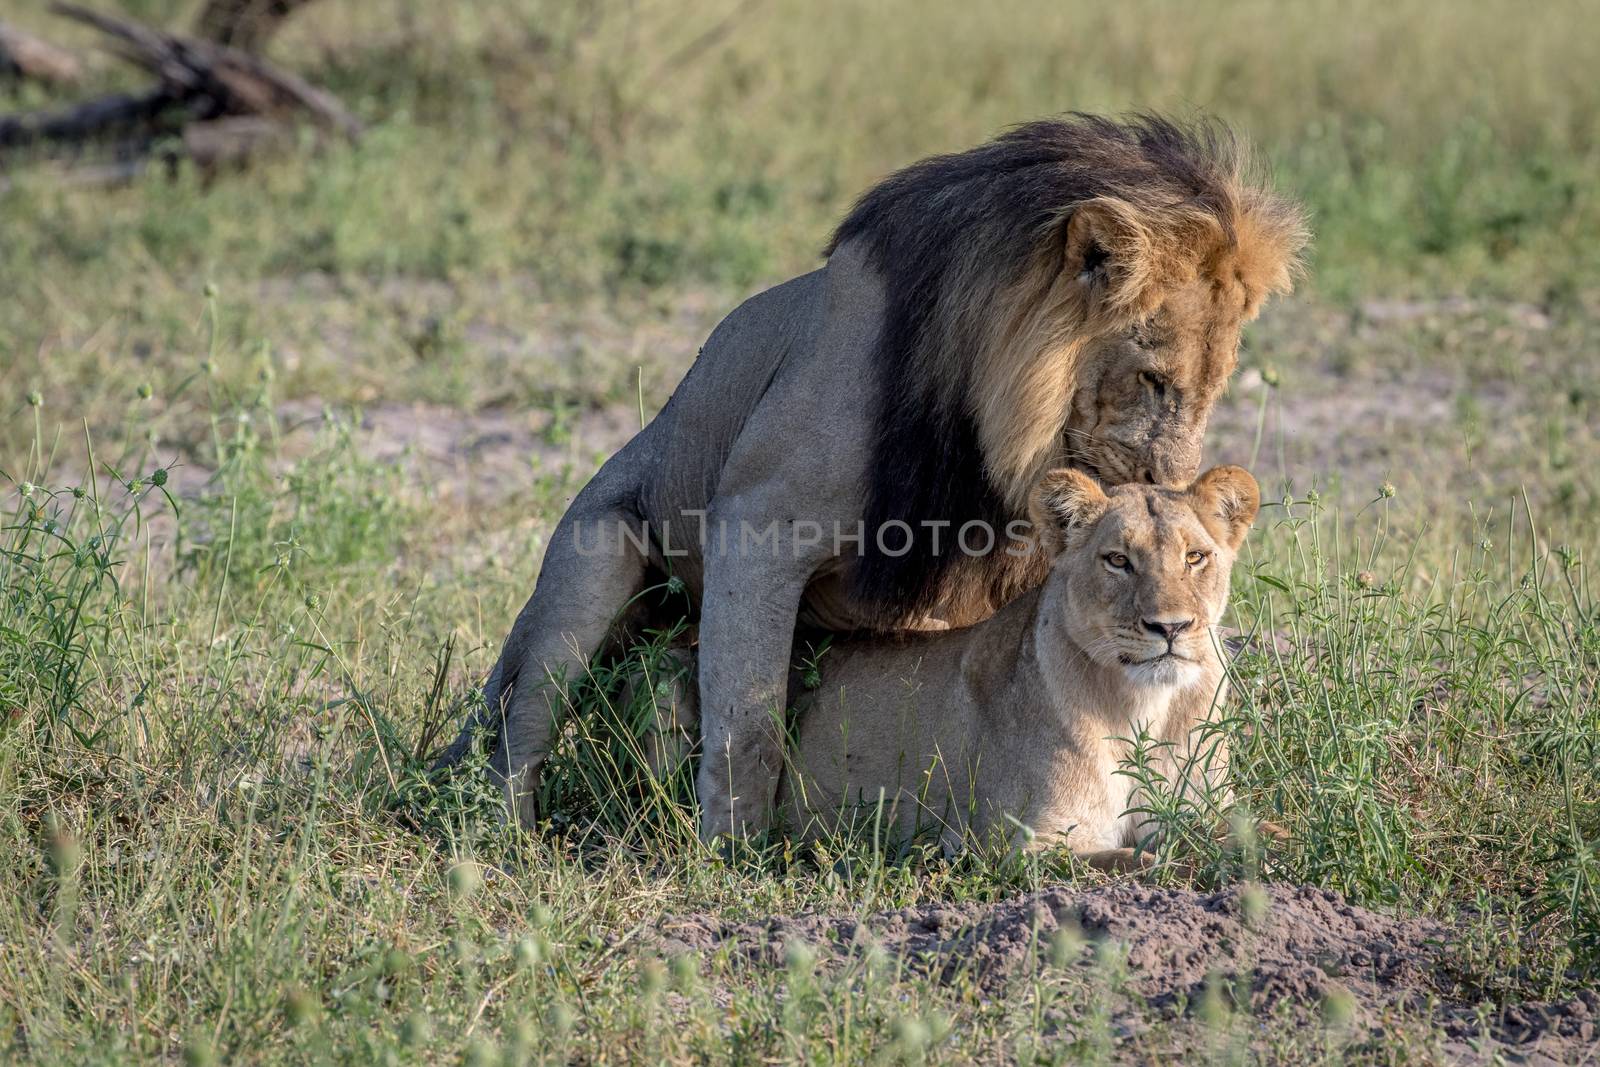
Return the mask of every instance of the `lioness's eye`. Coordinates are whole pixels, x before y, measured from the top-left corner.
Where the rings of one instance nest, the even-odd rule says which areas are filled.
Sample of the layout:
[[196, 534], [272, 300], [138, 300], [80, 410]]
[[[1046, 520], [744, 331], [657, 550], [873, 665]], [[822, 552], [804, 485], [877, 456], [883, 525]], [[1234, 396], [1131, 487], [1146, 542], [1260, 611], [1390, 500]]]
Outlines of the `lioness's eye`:
[[1186, 562], [1191, 567], [1197, 567], [1206, 561], [1207, 557], [1205, 553], [1200, 551], [1189, 551], [1186, 555]]
[[1163, 379], [1147, 371], [1141, 371], [1138, 376], [1140, 384], [1151, 389], [1158, 399], [1164, 395], [1166, 383]]
[[1128, 557], [1124, 553], [1114, 552], [1107, 554], [1104, 558], [1106, 563], [1115, 569], [1124, 570], [1128, 569], [1129, 563]]

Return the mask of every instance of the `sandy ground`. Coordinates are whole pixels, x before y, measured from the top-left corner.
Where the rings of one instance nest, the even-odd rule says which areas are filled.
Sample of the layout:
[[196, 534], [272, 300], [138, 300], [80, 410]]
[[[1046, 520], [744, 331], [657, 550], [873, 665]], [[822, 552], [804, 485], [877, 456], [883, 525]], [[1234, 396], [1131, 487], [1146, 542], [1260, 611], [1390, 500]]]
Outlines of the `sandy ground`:
[[1002, 996], [1011, 983], [1031, 977], [1049, 956], [1053, 934], [1063, 925], [1081, 934], [1089, 947], [1068, 965], [1089, 975], [1106, 945], [1125, 951], [1128, 980], [1112, 1007], [1112, 1032], [1127, 1037], [1150, 1025], [1151, 1011], [1180, 1024], [1191, 1019], [1211, 982], [1230, 989], [1237, 1009], [1312, 1022], [1322, 1019], [1330, 999], [1352, 1006], [1345, 1040], [1377, 1044], [1395, 1026], [1428, 1026], [1443, 1035], [1443, 1054], [1458, 1060], [1562, 1064], [1600, 1061], [1600, 991], [1556, 1004], [1523, 1004], [1480, 1015], [1474, 1002], [1456, 996], [1448, 979], [1450, 930], [1429, 919], [1389, 916], [1347, 903], [1333, 892], [1307, 887], [1265, 885], [1252, 912], [1239, 887], [1212, 894], [1123, 882], [1089, 888], [1060, 887], [992, 904], [934, 905], [859, 916], [804, 914], [753, 921], [727, 921], [712, 915], [689, 915], [663, 921], [646, 944], [659, 953], [731, 951], [755, 966], [781, 966], [792, 943], [811, 945], [826, 966], [837, 966], [875, 946], [944, 982], [970, 981], [985, 995]]
[[[526, 487], [536, 476], [569, 466], [586, 473], [640, 430], [639, 410], [621, 405], [583, 409], [563, 418], [560, 425], [550, 411], [464, 410], [442, 404], [377, 404], [360, 410], [360, 444], [363, 455], [385, 464], [400, 464], [411, 474], [411, 482], [434, 497], [456, 498], [471, 502], [493, 500]], [[325, 412], [318, 402], [296, 401], [281, 405], [277, 412], [294, 437], [309, 439], [324, 422]]]

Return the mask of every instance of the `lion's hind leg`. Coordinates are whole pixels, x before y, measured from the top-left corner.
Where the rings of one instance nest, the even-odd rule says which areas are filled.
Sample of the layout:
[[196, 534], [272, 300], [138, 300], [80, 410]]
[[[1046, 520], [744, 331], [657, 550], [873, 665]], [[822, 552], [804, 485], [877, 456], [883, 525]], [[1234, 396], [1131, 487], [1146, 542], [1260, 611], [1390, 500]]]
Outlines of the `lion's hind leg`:
[[498, 726], [499, 741], [490, 765], [507, 798], [508, 809], [527, 826], [537, 821], [535, 797], [538, 772], [551, 751], [561, 714], [567, 703], [567, 686], [581, 678], [646, 583], [650, 564], [644, 522], [630, 506], [612, 504], [584, 506], [587, 489], [559, 524], [547, 548], [535, 590], [518, 617], [484, 692], [491, 727]]

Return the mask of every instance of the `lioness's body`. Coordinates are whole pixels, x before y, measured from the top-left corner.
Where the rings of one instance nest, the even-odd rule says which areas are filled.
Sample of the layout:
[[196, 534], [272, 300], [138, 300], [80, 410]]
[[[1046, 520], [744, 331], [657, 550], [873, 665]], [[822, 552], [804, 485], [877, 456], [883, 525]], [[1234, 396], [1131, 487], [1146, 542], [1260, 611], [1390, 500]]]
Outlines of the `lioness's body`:
[[[667, 405], [575, 498], [548, 545], [539, 580], [485, 686], [485, 724], [501, 735], [492, 764], [524, 822], [534, 818], [532, 780], [549, 749], [565, 689], [644, 604], [639, 594], [669, 576], [683, 581], [699, 614], [704, 761], [699, 786], [706, 834], [765, 826], [782, 766], [781, 712], [795, 622], [839, 632], [955, 627], [983, 618], [1043, 577], [1036, 558], [1006, 555], [1010, 525], [1026, 517], [1027, 491], [1050, 465], [1075, 462], [1109, 482], [1186, 480], [1197, 470], [1206, 418], [1235, 363], [1240, 329], [1269, 293], [1286, 289], [1303, 235], [1297, 210], [1244, 180], [1241, 161], [1225, 137], [1148, 118], [1127, 125], [1081, 117], [1029, 125], [967, 153], [924, 161], [872, 189], [840, 227], [823, 268], [746, 301], [717, 328]], [[951, 548], [953, 535], [971, 521], [991, 530], [991, 550], [969, 555]], [[914, 531], [910, 546], [876, 537], [897, 521]], [[443, 761], [458, 760], [470, 744], [470, 724]]]
[[[1223, 792], [1227, 753], [1218, 734], [1204, 730], [1225, 697], [1225, 675], [1214, 630], [1224, 611], [1233, 557], [1256, 513], [1258, 496], [1253, 479], [1239, 468], [1217, 468], [1185, 491], [1124, 485], [1107, 495], [1077, 472], [1055, 472], [1041, 485], [1038, 515], [1051, 575], [990, 618], [965, 630], [894, 637], [839, 639], [820, 656], [820, 685], [796, 700], [796, 727], [778, 803], [793, 827], [812, 832], [862, 823], [899, 837], [934, 836], [950, 851], [965, 843], [1065, 845], [1097, 862], [1121, 860], [1143, 837], [1133, 780], [1123, 770], [1141, 734], [1154, 745], [1147, 753], [1156, 772], [1175, 787], [1203, 783]], [[668, 764], [686, 752], [693, 701], [679, 703], [676, 742], [654, 749]], [[1126, 570], [1107, 565], [1105, 559], [1123, 558]]]
[[[877, 820], [902, 838], [934, 834], [948, 852], [968, 842], [1017, 844], [1021, 826], [1038, 846], [1067, 843], [1074, 852], [1096, 855], [1137, 845], [1140, 822], [1124, 814], [1133, 806], [1131, 778], [1118, 773], [1142, 730], [1161, 747], [1151, 751], [1159, 771], [1175, 781], [1189, 756], [1192, 731], [1224, 696], [1222, 663], [1210, 648], [1187, 685], [1158, 687], [1130, 684], [1120, 668], [1097, 665], [1072, 647], [1066, 656], [1048, 646], [1061, 642], [1061, 624], [1041, 608], [1042, 590], [1032, 590], [973, 629], [904, 639], [846, 640], [824, 656], [823, 685], [800, 704], [791, 762], [780, 789], [780, 808], [791, 826], [814, 831], [834, 827], [841, 821], [870, 825]], [[1212, 774], [1225, 771], [1225, 752], [1213, 749], [1204, 764]]]

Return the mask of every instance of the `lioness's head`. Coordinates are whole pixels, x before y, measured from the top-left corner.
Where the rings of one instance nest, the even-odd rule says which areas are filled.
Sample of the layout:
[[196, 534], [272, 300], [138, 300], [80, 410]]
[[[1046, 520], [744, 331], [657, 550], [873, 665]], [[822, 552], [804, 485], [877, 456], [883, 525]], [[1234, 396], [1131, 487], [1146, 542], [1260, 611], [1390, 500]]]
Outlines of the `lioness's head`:
[[1124, 670], [1131, 681], [1147, 685], [1177, 686], [1193, 678], [1210, 652], [1211, 628], [1219, 621], [1227, 601], [1231, 566], [1259, 507], [1259, 490], [1253, 477], [1241, 467], [1213, 467], [1185, 489], [1126, 484], [1107, 491], [1081, 471], [1060, 468], [1045, 475], [1032, 498], [1033, 519], [1046, 548], [1059, 552], [1043, 595], [1056, 600], [1069, 637], [1095, 662]]

